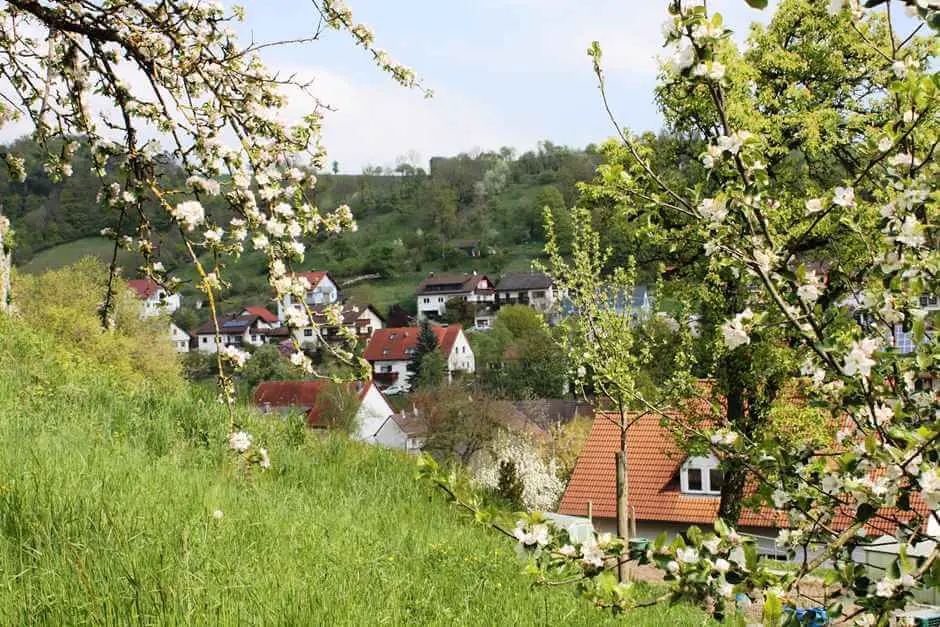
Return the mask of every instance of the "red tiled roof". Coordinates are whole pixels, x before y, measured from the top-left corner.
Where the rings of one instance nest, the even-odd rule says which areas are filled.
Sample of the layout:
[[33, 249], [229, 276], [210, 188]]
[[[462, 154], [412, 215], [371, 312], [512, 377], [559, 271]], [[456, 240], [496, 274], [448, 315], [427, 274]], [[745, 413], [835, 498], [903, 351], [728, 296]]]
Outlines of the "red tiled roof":
[[[277, 407], [296, 407], [306, 412], [309, 426], [324, 428], [331, 426], [328, 416], [332, 400], [324, 397], [321, 393], [331, 388], [332, 382], [328, 380], [304, 380], [302, 381], [273, 381], [260, 383], [255, 391], [254, 400], [255, 405]], [[372, 381], [367, 381], [356, 393], [356, 397], [361, 402], [372, 385]], [[349, 383], [351, 393], [358, 383]]]
[[[716, 496], [682, 494], [675, 478], [687, 456], [676, 444], [672, 435], [661, 426], [659, 416], [640, 417], [628, 430], [628, 496], [630, 507], [635, 508], [637, 520], [706, 524], [712, 523], [716, 517], [720, 499]], [[620, 430], [618, 426], [603, 414], [598, 414], [594, 421], [590, 435], [581, 452], [559, 508], [559, 513], [586, 517], [591, 502], [593, 516], [615, 518], [616, 514], [615, 454], [619, 449]], [[756, 512], [745, 509], [738, 524], [746, 526], [776, 527], [773, 510]]]
[[[676, 477], [687, 456], [677, 445], [673, 435], [660, 424], [660, 417], [644, 415], [628, 429], [628, 504], [635, 509], [637, 520], [673, 522], [695, 524], [711, 524], [716, 517], [720, 500], [718, 496], [682, 494]], [[613, 421], [598, 413], [594, 421], [591, 432], [582, 450], [558, 510], [562, 514], [587, 516], [589, 501], [594, 516], [616, 518], [615, 454], [619, 449], [620, 430]], [[893, 534], [899, 521], [909, 521], [914, 513], [882, 508], [867, 522], [866, 529], [870, 535]], [[787, 525], [786, 513], [765, 507], [758, 511], [744, 509], [738, 522], [740, 526], [783, 528]], [[834, 518], [832, 528], [845, 529], [853, 523], [854, 506]], [[925, 516], [929, 508], [916, 492], [911, 499], [913, 511]]]
[[295, 273], [296, 276], [305, 278], [311, 283], [311, 287], [315, 288], [322, 280], [325, 277], [329, 276], [328, 272], [322, 271], [315, 271], [313, 272], [301, 272]]
[[[394, 361], [409, 360], [411, 356], [408, 351], [416, 346], [420, 331], [420, 327], [401, 327], [375, 330], [363, 354], [364, 359], [368, 361]], [[451, 325], [447, 326], [435, 326], [431, 327], [437, 338], [439, 347], [445, 356], [449, 356], [456, 340], [463, 328], [459, 325]]]
[[278, 318], [276, 314], [270, 312], [267, 308], [258, 306], [248, 306], [250, 307], [245, 307], [243, 311], [250, 315], [258, 316], [263, 322], [270, 323], [274, 323], [278, 322]]
[[142, 279], [133, 279], [127, 281], [128, 287], [135, 291], [141, 299], [146, 299], [153, 295], [161, 288], [159, 284], [150, 277]]

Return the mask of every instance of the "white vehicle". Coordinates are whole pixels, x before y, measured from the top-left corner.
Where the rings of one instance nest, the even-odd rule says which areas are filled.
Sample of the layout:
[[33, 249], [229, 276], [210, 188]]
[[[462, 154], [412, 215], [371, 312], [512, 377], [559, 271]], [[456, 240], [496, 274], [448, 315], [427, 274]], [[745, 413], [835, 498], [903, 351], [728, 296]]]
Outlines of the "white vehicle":
[[383, 394], [388, 396], [392, 396], [401, 394], [406, 393], [410, 391], [408, 385], [400, 382], [401, 383], [395, 383], [391, 385], [387, 388], [383, 390]]

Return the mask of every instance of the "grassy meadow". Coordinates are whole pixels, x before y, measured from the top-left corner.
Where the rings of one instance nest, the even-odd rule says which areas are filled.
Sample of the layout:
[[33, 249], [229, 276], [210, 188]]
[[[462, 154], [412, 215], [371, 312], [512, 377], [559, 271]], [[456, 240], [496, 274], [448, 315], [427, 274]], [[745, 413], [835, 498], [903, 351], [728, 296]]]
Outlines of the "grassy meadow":
[[[0, 624], [503, 624], [598, 625], [619, 621], [575, 597], [571, 590], [534, 587], [523, 575], [510, 543], [471, 523], [430, 488], [415, 482], [413, 461], [400, 454], [351, 442], [340, 436], [317, 437], [296, 423], [244, 413], [239, 419], [258, 445], [270, 448], [274, 466], [268, 472], [244, 477], [225, 448], [226, 416], [214, 400], [184, 387], [135, 386], [20, 320], [0, 315], [0, 596]], [[646, 610], [625, 619], [631, 625], [702, 625], [703, 614], [683, 606]]]

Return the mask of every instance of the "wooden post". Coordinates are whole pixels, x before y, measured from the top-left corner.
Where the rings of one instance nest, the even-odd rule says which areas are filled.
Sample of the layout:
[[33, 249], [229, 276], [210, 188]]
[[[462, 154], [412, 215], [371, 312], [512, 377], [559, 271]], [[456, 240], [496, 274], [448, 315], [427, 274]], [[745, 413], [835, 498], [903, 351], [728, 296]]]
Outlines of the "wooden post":
[[592, 501], [589, 500], [587, 504], [587, 516], [589, 520], [593, 523], [593, 512]]

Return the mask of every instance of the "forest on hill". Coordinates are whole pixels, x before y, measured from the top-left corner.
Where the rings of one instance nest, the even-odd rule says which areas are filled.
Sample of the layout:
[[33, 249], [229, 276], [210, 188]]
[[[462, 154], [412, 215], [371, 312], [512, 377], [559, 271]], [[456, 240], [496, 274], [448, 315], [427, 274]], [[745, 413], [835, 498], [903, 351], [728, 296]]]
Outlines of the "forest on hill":
[[[565, 209], [575, 204], [578, 183], [590, 180], [602, 158], [594, 145], [579, 150], [542, 141], [536, 149], [519, 154], [512, 149], [431, 158], [427, 169], [414, 158], [401, 157], [395, 167], [365, 167], [360, 175], [339, 174], [335, 163], [331, 171], [317, 173], [316, 202], [323, 212], [345, 203], [352, 207], [359, 231], [325, 237], [309, 250], [301, 269], [329, 270], [341, 282], [367, 275], [370, 279], [351, 286], [352, 295], [385, 308], [393, 304], [414, 307], [410, 296], [419, 276], [431, 270], [475, 270], [494, 273], [526, 269], [543, 248], [543, 208], [549, 207], [561, 229], [570, 228], [570, 217]], [[28, 272], [63, 266], [87, 254], [110, 261], [113, 246], [100, 235], [102, 229], [118, 227], [118, 216], [96, 199], [100, 183], [84, 146], [80, 146], [71, 175], [57, 182], [43, 169], [39, 151], [28, 139], [7, 147], [25, 155], [28, 176], [25, 182], [12, 181], [6, 171], [0, 172], [0, 191], [4, 211], [19, 234], [14, 262]], [[226, 295], [232, 307], [255, 301], [268, 292], [263, 257], [249, 248], [239, 261], [230, 263], [232, 285]], [[185, 246], [166, 215], [149, 207], [160, 261], [186, 281], [193, 278], [185, 260]], [[162, 174], [169, 185], [185, 188], [183, 171], [167, 156]], [[140, 257], [121, 251], [119, 261], [127, 277], [135, 276]], [[206, 208], [221, 221], [227, 218], [220, 199], [209, 199]], [[196, 294], [187, 281], [183, 296]]]

